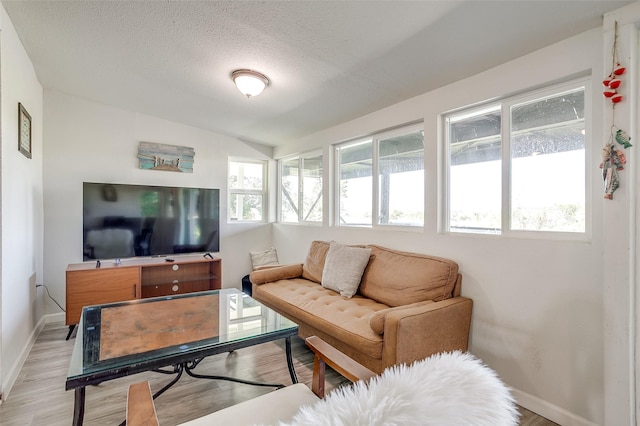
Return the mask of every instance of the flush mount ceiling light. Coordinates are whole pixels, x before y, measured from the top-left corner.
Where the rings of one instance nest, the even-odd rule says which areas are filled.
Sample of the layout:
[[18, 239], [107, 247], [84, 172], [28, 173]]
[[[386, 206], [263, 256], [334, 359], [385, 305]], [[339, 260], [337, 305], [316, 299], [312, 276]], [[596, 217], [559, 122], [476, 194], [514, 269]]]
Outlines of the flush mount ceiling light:
[[231, 77], [240, 92], [249, 98], [259, 95], [269, 83], [269, 81], [267, 77], [260, 73], [252, 70], [245, 69], [241, 69], [232, 72]]

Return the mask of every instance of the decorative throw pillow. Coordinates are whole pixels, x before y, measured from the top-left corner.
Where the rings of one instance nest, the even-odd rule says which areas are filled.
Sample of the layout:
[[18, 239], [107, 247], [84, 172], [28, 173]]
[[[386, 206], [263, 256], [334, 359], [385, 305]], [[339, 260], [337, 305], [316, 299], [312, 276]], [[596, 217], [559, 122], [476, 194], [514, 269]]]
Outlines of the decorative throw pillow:
[[261, 267], [266, 266], [278, 265], [277, 253], [275, 248], [272, 247], [268, 249], [263, 251], [250, 251], [253, 271]]
[[367, 248], [353, 247], [348, 246], [332, 241], [327, 254], [322, 275], [322, 286], [340, 293], [344, 297], [351, 298], [356, 292], [371, 254], [371, 249]]

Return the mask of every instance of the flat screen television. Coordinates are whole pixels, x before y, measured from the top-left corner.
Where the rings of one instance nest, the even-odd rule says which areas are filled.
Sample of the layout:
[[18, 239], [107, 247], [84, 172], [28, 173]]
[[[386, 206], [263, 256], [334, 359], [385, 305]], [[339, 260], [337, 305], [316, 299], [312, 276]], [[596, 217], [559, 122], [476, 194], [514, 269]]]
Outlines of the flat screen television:
[[127, 258], [137, 256], [161, 256], [192, 253], [219, 252], [219, 189], [156, 186], [83, 182], [83, 260]]

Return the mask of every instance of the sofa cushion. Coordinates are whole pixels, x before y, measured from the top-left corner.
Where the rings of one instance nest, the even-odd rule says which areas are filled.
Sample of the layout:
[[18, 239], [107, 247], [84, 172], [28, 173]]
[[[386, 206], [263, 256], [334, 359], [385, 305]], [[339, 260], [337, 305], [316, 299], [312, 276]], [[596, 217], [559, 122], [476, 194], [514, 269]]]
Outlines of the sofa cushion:
[[371, 250], [370, 248], [351, 247], [332, 241], [326, 256], [321, 283], [323, 287], [337, 292], [344, 297], [351, 298], [356, 292], [360, 283], [363, 273], [369, 261]]
[[317, 283], [321, 283], [325, 260], [327, 253], [330, 247], [330, 243], [323, 241], [313, 241], [310, 246], [308, 253], [303, 265], [302, 277]]
[[[330, 242], [324, 241], [313, 241], [310, 246], [307, 256], [303, 264], [303, 268], [302, 277], [321, 284], [326, 257], [330, 247]], [[367, 248], [369, 246], [363, 245], [349, 245], [349, 247]]]
[[363, 296], [391, 306], [399, 306], [427, 300], [439, 301], [452, 297], [452, 292], [458, 275], [458, 266], [456, 262], [447, 259], [414, 253], [398, 251], [370, 244], [372, 258], [364, 274], [358, 291]]
[[379, 359], [382, 357], [382, 336], [373, 332], [369, 324], [371, 314], [388, 306], [357, 295], [350, 299], [346, 299], [335, 292], [324, 288], [319, 284], [300, 278], [267, 283], [254, 287], [254, 295], [257, 299], [286, 316], [293, 319], [307, 324], [330, 335], [349, 346], [357, 348], [371, 357]]

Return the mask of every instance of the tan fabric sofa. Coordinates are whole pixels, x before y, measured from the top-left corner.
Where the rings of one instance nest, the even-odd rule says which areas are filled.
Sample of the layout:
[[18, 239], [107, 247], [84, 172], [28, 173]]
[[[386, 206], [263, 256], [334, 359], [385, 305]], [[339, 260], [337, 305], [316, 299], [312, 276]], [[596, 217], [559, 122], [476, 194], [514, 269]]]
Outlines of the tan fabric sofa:
[[288, 317], [299, 324], [299, 335], [303, 338], [316, 335], [376, 373], [380, 373], [389, 366], [425, 358], [435, 353], [454, 350], [467, 350], [473, 300], [460, 296], [462, 278], [454, 261], [442, 258], [395, 250], [374, 245], [359, 246], [371, 249], [371, 254], [356, 294], [350, 299], [322, 286], [322, 275], [330, 242], [313, 241], [304, 264], [286, 265], [252, 272], [250, 276], [252, 284], [252, 297]]

